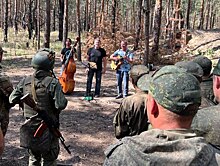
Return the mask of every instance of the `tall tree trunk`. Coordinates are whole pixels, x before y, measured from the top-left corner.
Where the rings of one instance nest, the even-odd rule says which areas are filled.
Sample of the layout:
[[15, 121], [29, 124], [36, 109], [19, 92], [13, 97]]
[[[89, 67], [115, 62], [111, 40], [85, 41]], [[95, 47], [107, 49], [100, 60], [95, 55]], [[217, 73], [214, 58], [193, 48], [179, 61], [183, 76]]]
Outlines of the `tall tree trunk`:
[[32, 37], [33, 27], [32, 12], [33, 12], [32, 9], [32, 5], [33, 1], [31, 0], [29, 0], [29, 4], [28, 17], [28, 35], [29, 41]]
[[212, 21], [212, 25], [211, 28], [213, 29], [215, 25], [216, 17], [216, 9], [215, 9]]
[[65, 47], [65, 43], [68, 35], [68, 0], [65, 0], [64, 3], [64, 14], [63, 29], [63, 47]]
[[195, 29], [196, 16], [196, 12], [195, 10], [193, 20], [193, 24], [192, 29]]
[[165, 31], [165, 38], [166, 40], [168, 33], [169, 35], [170, 29], [169, 31], [170, 19], [170, 0], [167, 0], [166, 4], [167, 2], [166, 7], [166, 18]]
[[187, 7], [186, 20], [186, 28], [189, 29], [190, 29], [190, 20], [189, 22], [190, 18], [191, 4], [191, 0], [188, 0]]
[[4, 6], [5, 4], [4, 9], [4, 42], [8, 42], [8, 0], [5, 0]]
[[143, 62], [144, 60], [143, 64], [146, 65], [149, 63], [149, 38], [150, 40], [149, 33], [149, 29], [150, 15], [150, 11], [149, 0], [144, 0], [144, 11], [143, 9], [144, 15], [144, 23], [145, 39], [145, 48]]
[[44, 47], [46, 48], [50, 48], [50, 0], [49, 0], [45, 1], [46, 10], [45, 13], [45, 22], [46, 20], [45, 27], [45, 31], [44, 38], [45, 36]]
[[116, 14], [117, 4], [117, 0], [112, 0], [112, 14], [111, 25], [112, 35], [112, 39], [114, 39], [114, 50], [116, 47]]
[[[92, 28], [91, 17], [92, 17], [91, 14], [88, 14], [88, 31]], [[92, 9], [92, 4], [91, 0], [88, 0], [88, 13], [91, 13]]]
[[3, 29], [4, 25], [4, 2], [6, 1], [2, 0], [1, 1], [1, 26]]
[[56, 0], [54, 0], [53, 11], [53, 15], [52, 19], [53, 17], [52, 25], [53, 23], [52, 30], [53, 31], [57, 30], [56, 29], [56, 7], [57, 3], [56, 5]]
[[103, 27], [102, 26], [104, 14], [104, 2], [106, 1], [102, 0], [101, 3], [101, 13], [99, 23], [100, 29], [99, 30], [99, 34], [101, 34], [101, 30]]
[[89, 22], [88, 15], [89, 4], [88, 0], [86, 0], [85, 9], [85, 18], [84, 22], [85, 26], [84, 24], [85, 30], [86, 31], [88, 31], [89, 30], [88, 25], [88, 20]]
[[134, 50], [137, 50], [138, 48], [139, 41], [140, 39], [141, 25], [141, 20], [142, 6], [142, 0], [139, 0], [138, 3], [138, 7], [137, 20], [136, 35], [134, 47]]
[[201, 0], [201, 6], [200, 11], [199, 20], [198, 29], [203, 29], [204, 17], [204, 0]]
[[82, 61], [81, 58], [81, 28], [80, 13], [80, 0], [76, 0], [77, 14], [77, 31], [79, 39], [79, 43], [77, 49], [77, 59], [78, 61]]
[[133, 21], [131, 21], [133, 26], [132, 29], [135, 30], [136, 26], [135, 28], [136, 24], [135, 13], [136, 9], [135, 5], [135, 1], [133, 1], [132, 4], [132, 17], [131, 15], [132, 20]]
[[18, 31], [18, 22], [17, 9], [18, 8], [17, 5], [17, 0], [15, 0], [14, 3], [14, 25], [15, 35], [17, 35]]
[[206, 11], [207, 9], [206, 18], [206, 24], [205, 28], [207, 31], [208, 28], [210, 16], [210, 2], [211, 4], [210, 0], [207, 1], [207, 6]]
[[62, 41], [63, 37], [63, 22], [64, 8], [64, 0], [59, 0], [59, 29], [58, 40], [61, 41]]
[[94, 28], [96, 28], [97, 24], [97, 0], [94, 0]]
[[156, 0], [155, 9], [154, 23], [153, 32], [153, 39], [152, 54], [152, 59], [153, 61], [157, 61], [158, 60], [159, 44], [160, 31], [161, 23], [162, 6], [162, 0]]
[[211, 3], [211, 10], [210, 8], [211, 11], [210, 18], [209, 22], [210, 20], [209, 25], [209, 29], [213, 28], [212, 27], [212, 21], [214, 13], [214, 4], [212, 0]]
[[112, 32], [113, 37], [116, 31], [116, 26], [115, 28], [116, 24], [116, 10], [117, 4], [116, 0], [112, 0], [112, 18], [111, 22]]
[[[153, 34], [153, 27], [155, 26], [153, 24], [154, 24], [154, 13], [156, 13], [154, 12], [155, 4], [152, 3], [152, 1], [150, 1], [150, 6], [151, 6], [151, 9], [150, 10], [152, 11], [150, 13], [152, 14], [150, 15], [150, 28], [149, 29], [150, 30], [150, 34]], [[154, 2], [154, 1], [153, 1]]]
[[37, 30], [38, 28], [37, 32], [38, 30], [37, 37], [37, 41], [38, 45], [37, 43], [37, 48], [40, 49], [40, 0], [37, 0]]

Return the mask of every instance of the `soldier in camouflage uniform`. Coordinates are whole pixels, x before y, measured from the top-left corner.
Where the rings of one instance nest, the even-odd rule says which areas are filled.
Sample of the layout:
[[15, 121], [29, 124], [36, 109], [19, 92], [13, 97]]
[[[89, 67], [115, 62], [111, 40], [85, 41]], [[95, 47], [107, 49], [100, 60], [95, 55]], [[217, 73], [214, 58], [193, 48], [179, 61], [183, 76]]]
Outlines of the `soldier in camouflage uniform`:
[[[187, 72], [192, 74], [199, 80], [203, 96], [202, 95], [202, 100], [200, 108], [203, 108], [208, 107], [214, 105], [213, 101], [206, 97], [206, 95], [204, 95], [205, 91], [204, 90], [204, 86], [205, 84], [210, 82], [211, 81], [207, 81], [204, 85], [203, 77], [204, 73], [203, 71], [204, 71], [202, 67], [198, 64], [196, 62], [190, 61], [180, 61], [182, 62], [177, 62], [175, 65], [181, 68], [187, 69], [186, 70]], [[210, 90], [211, 92], [209, 93], [213, 93], [212, 90]]]
[[126, 136], [131, 136], [139, 134], [144, 131], [148, 130], [148, 122], [147, 113], [145, 109], [145, 105], [146, 100], [147, 90], [142, 91], [138, 88], [137, 83], [139, 79], [149, 73], [149, 69], [146, 66], [142, 65], [136, 65], [132, 67], [130, 71], [130, 75], [131, 81], [137, 93], [133, 95], [123, 99], [122, 102], [117, 110], [116, 114], [114, 117], [113, 124], [116, 138], [120, 139]]
[[190, 129], [191, 122], [198, 109], [201, 102], [201, 91], [199, 81], [194, 76], [175, 66], [166, 66], [157, 71], [152, 77], [152, 81], [150, 79], [147, 106], [147, 111], [148, 117], [153, 129], [143, 132], [139, 135], [124, 138], [114, 145], [110, 146], [105, 153], [106, 155], [106, 159], [103, 165], [124, 165], [128, 166], [157, 165], [159, 166], [164, 165], [220, 165], [220, 151], [207, 143], [202, 137], [197, 137]]
[[[199, 110], [193, 121], [192, 125], [192, 129], [199, 135], [202, 136], [210, 143], [220, 147], [220, 129], [219, 125], [220, 121], [220, 104], [212, 106]], [[217, 66], [214, 68], [213, 73], [213, 90], [215, 97], [215, 99], [219, 104], [220, 100], [220, 61], [219, 59]]]
[[206, 57], [204, 56], [199, 56], [197, 57], [192, 61], [198, 64], [202, 67], [203, 71], [203, 75], [201, 85], [200, 83], [202, 93], [202, 97], [206, 99], [205, 100], [209, 103], [208, 106], [211, 106], [216, 104], [216, 102], [214, 100], [213, 87], [212, 89], [213, 83], [213, 81], [211, 73], [212, 65], [212, 61]]
[[180, 61], [182, 62], [178, 62], [174, 65], [177, 66], [186, 70], [186, 72], [187, 72], [195, 76], [199, 81], [200, 82], [202, 81], [203, 71], [202, 67], [196, 63], [195, 62], [187, 61]]
[[[40, 109], [46, 111], [50, 118], [52, 118], [58, 125], [59, 119], [59, 115], [62, 110], [66, 108], [67, 102], [66, 98], [65, 98], [60, 85], [57, 79], [52, 76], [52, 71], [54, 66], [55, 58], [55, 52], [49, 49], [45, 48], [39, 50], [33, 58], [31, 64], [35, 70], [32, 76], [28, 76], [21, 80], [12, 93], [9, 99], [10, 103], [18, 103], [21, 97], [28, 93], [30, 94], [37, 104]], [[58, 139], [51, 133], [46, 130], [43, 135], [46, 139], [41, 143], [48, 142], [49, 148], [45, 150], [45, 147], [39, 144], [38, 147], [39, 149], [32, 148], [34, 143], [33, 136], [34, 135], [30, 135], [25, 138], [20, 138], [20, 140], [28, 140], [32, 139], [32, 144], [29, 143], [26, 148], [28, 149], [29, 155], [29, 166], [37, 166], [41, 165], [48, 166], [56, 166], [56, 160], [58, 156], [59, 152], [59, 143]], [[24, 105], [24, 116], [26, 121], [21, 128], [27, 124], [31, 124], [30, 131], [33, 127], [35, 131], [41, 123], [41, 119], [34, 110], [25, 104]], [[49, 134], [45, 136], [45, 133], [49, 133]], [[24, 145], [20, 145], [24, 147]]]
[[4, 147], [4, 137], [7, 131], [8, 126], [9, 122], [9, 111], [12, 105], [9, 102], [9, 96], [13, 90], [13, 86], [9, 79], [10, 78], [5, 75], [4, 76], [1, 72], [0, 77], [0, 128], [0, 155], [2, 154]]

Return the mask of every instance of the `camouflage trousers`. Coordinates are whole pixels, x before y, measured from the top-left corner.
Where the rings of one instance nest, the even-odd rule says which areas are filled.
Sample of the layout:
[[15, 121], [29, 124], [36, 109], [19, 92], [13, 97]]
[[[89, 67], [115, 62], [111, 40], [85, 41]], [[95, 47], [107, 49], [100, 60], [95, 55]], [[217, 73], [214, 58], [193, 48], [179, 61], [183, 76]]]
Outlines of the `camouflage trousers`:
[[3, 133], [4, 137], [5, 135], [6, 134], [9, 122], [9, 110], [3, 107], [1, 111], [0, 112], [0, 123], [1, 129]]
[[36, 151], [29, 149], [28, 148], [29, 158], [29, 166], [55, 166], [57, 165], [56, 160], [58, 156], [60, 148], [59, 149], [59, 144], [57, 144], [56, 148], [54, 145], [53, 148], [51, 150], [44, 153], [40, 153]]

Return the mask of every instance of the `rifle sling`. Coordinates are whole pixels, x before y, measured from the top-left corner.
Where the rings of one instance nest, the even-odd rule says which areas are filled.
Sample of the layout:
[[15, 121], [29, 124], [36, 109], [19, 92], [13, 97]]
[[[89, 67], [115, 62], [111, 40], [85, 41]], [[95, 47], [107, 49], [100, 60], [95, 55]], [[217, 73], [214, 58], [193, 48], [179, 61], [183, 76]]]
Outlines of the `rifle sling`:
[[35, 101], [36, 102], [37, 101], [37, 97], [35, 87], [34, 75], [32, 75], [31, 82], [31, 90], [34, 102]]

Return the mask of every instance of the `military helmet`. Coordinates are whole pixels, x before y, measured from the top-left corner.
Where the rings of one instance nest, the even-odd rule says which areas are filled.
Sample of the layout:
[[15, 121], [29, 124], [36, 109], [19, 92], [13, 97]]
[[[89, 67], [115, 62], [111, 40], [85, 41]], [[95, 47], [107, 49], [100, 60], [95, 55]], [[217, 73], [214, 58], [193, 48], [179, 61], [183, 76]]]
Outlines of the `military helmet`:
[[52, 50], [48, 48], [41, 48], [43, 49], [39, 49], [32, 59], [31, 64], [31, 66], [35, 69], [48, 70], [48, 71], [53, 69], [54, 68], [55, 56], [55, 52]]

